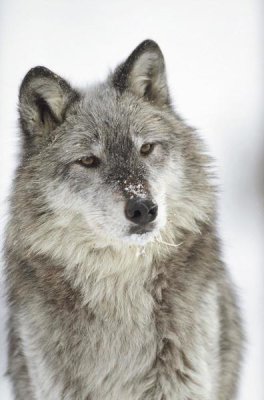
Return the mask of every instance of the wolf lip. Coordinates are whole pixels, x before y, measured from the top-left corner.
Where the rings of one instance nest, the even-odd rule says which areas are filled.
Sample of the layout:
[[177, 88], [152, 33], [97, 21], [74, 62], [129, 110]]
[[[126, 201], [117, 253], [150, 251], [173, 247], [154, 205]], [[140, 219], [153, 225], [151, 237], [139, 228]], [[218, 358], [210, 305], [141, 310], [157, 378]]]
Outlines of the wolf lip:
[[142, 235], [146, 233], [152, 232], [153, 231], [153, 227], [151, 226], [142, 226], [144, 227], [137, 226], [133, 226], [129, 229], [129, 233], [131, 234], [135, 234]]

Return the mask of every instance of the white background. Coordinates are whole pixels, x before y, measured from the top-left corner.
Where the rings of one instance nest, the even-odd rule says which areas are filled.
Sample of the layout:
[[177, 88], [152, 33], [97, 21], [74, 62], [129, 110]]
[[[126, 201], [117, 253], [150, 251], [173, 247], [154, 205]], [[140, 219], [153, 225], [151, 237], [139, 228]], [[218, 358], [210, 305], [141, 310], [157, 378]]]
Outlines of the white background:
[[[261, 0], [182, 0], [142, 1], [29, 0], [0, 0], [0, 13], [0, 182], [1, 242], [6, 211], [6, 199], [16, 162], [17, 140], [17, 115], [16, 111], [18, 88], [25, 73], [33, 66], [44, 65], [67, 78], [74, 84], [80, 85], [104, 78], [110, 69], [127, 56], [140, 41], [150, 37], [158, 42], [164, 54], [167, 65], [168, 77], [175, 106], [191, 125], [195, 125], [208, 144], [209, 150], [215, 158], [221, 184], [219, 229], [224, 242], [224, 256], [238, 289], [243, 316], [248, 338], [240, 387], [239, 400], [263, 400], [263, 343], [264, 323], [263, 302], [263, 204], [264, 186], [263, 181], [264, 151], [263, 118], [261, 114], [263, 103], [263, 36], [262, 25], [264, 18]], [[6, 365], [5, 306], [2, 298], [0, 309], [0, 400], [12, 399], [7, 379], [3, 377]], [[0, 289], [3, 294], [3, 280], [0, 268]]]

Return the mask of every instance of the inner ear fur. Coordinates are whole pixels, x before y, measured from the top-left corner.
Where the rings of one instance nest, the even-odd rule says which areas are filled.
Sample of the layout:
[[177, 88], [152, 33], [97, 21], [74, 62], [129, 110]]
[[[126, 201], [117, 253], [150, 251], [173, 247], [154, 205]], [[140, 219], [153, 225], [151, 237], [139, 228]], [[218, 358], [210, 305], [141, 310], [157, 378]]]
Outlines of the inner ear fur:
[[52, 135], [52, 131], [64, 120], [66, 111], [70, 103], [76, 99], [77, 99], [78, 95], [65, 80], [48, 69], [44, 67], [35, 67], [28, 72], [21, 85], [19, 95], [19, 108], [21, 125], [24, 133], [30, 136], [37, 136], [48, 137]]
[[164, 57], [157, 43], [151, 40], [145, 40], [132, 52], [125, 62], [120, 65], [113, 74], [112, 81], [114, 86], [121, 92], [128, 90], [132, 91], [136, 95], [144, 100], [149, 101], [161, 106], [170, 104], [170, 102], [165, 67]]

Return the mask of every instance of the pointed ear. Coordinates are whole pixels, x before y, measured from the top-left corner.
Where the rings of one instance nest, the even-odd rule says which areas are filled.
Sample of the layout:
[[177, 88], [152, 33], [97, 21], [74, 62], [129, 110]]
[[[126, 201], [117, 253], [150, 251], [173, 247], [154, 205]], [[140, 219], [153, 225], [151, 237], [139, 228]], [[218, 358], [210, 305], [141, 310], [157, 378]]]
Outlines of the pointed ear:
[[145, 40], [133, 51], [126, 61], [117, 68], [113, 75], [112, 80], [115, 87], [121, 92], [126, 90], [130, 90], [139, 97], [161, 106], [170, 103], [166, 76], [164, 58], [159, 46], [153, 40]]
[[79, 95], [70, 86], [66, 81], [45, 67], [35, 67], [28, 72], [23, 81], [20, 88], [19, 99], [19, 108], [21, 127], [25, 134], [30, 137], [39, 137], [38, 141], [47, 140], [52, 137], [52, 132], [57, 126], [63, 122], [67, 108], [70, 104]]

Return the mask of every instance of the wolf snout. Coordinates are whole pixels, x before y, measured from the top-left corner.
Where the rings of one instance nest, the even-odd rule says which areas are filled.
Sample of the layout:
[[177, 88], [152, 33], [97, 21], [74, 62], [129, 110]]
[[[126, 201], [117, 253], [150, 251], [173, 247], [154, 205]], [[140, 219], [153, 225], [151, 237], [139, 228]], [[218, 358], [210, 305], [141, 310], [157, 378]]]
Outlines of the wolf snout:
[[126, 204], [125, 209], [125, 215], [127, 219], [140, 226], [145, 225], [153, 221], [157, 217], [158, 211], [158, 207], [153, 201], [145, 199], [133, 198], [135, 199], [129, 199]]

